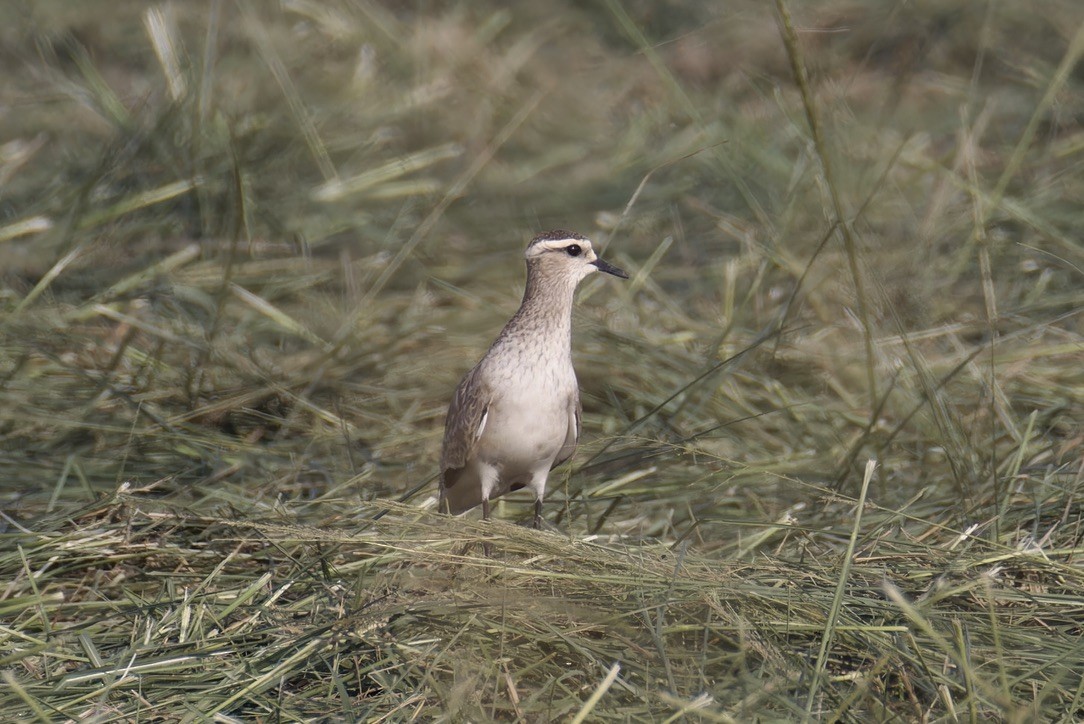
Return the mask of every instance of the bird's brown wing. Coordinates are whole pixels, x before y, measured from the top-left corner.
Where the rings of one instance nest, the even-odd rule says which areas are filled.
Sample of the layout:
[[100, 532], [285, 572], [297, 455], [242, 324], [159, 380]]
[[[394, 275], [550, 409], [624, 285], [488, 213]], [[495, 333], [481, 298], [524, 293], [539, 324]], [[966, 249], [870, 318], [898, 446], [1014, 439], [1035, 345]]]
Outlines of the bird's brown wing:
[[569, 406], [568, 427], [565, 440], [552, 465], [551, 469], [567, 461], [573, 454], [577, 445], [581, 430], [582, 404], [577, 390], [574, 394]]
[[482, 381], [478, 365], [466, 375], [457, 388], [450, 405], [446, 419], [440, 466], [441, 470], [441, 488], [446, 489], [454, 486], [467, 462], [480, 435], [491, 398], [490, 392]]

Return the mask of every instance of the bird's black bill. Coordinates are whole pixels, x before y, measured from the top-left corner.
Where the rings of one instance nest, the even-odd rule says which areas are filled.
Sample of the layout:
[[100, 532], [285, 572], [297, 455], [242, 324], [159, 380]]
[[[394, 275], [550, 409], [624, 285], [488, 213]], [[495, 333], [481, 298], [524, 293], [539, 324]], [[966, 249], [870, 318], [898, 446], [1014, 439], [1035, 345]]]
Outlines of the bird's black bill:
[[629, 275], [621, 269], [599, 258], [590, 263], [596, 267], [601, 271], [624, 279], [628, 279]]

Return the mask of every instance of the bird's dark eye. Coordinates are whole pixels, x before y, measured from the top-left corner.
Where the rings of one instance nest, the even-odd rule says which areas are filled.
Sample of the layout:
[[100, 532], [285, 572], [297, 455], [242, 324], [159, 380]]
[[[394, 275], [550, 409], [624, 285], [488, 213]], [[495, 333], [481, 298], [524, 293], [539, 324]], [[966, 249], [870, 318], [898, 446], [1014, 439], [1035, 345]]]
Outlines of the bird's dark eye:
[[574, 257], [579, 256], [582, 252], [582, 246], [575, 244], [573, 244], [566, 247], [565, 250], [569, 255]]

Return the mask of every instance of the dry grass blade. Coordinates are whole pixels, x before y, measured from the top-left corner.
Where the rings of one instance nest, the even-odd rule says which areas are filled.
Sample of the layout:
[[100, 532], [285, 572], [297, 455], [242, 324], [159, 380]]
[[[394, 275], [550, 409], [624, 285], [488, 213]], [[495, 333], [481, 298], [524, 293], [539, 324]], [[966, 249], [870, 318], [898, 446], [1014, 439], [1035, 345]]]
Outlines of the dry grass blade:
[[854, 521], [848, 545], [843, 557], [843, 561], [831, 606], [823, 633], [819, 650], [814, 668], [806, 705], [806, 717], [811, 716], [818, 699], [819, 689], [822, 682], [828, 652], [834, 638], [848, 582], [848, 576], [851, 566], [856, 544], [862, 529], [862, 517], [870, 484], [876, 465], [875, 461], [871, 460], [867, 463], [860, 494], [855, 507]]
[[827, 146], [809, 85], [808, 75], [791, 18], [784, 0], [776, 0], [776, 8], [781, 22], [783, 39], [794, 77], [799, 89], [812, 140], [832, 204], [833, 225], [841, 236], [844, 246], [863, 334], [869, 407], [873, 408], [878, 398], [877, 388], [876, 361], [873, 344], [874, 331], [872, 325], [869, 300], [865, 288], [857, 244], [849, 215], [844, 210], [838, 182], [833, 171], [832, 153]]

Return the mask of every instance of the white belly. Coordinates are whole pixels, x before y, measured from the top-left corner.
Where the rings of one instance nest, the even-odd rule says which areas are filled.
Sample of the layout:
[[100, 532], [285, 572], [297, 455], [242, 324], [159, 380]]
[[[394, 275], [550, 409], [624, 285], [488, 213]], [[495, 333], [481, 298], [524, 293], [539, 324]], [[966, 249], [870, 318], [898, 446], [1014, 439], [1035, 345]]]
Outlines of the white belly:
[[525, 484], [531, 476], [548, 471], [564, 444], [569, 430], [569, 418], [572, 413], [570, 399], [539, 398], [526, 395], [508, 395], [489, 408], [484, 429], [477, 448], [480, 459], [497, 467], [500, 472], [500, 487], [504, 488], [519, 483]]

